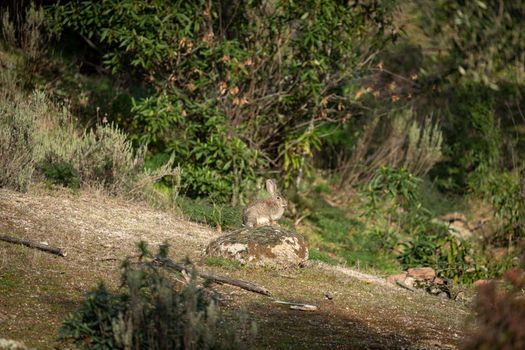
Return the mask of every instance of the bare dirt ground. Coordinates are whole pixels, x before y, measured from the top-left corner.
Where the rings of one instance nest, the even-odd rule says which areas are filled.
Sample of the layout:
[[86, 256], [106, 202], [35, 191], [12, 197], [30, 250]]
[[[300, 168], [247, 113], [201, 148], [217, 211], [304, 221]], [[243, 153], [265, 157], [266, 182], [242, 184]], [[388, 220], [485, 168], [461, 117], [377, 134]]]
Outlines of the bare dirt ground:
[[[26, 194], [0, 189], [0, 233], [47, 243], [66, 249], [67, 257], [61, 257], [0, 241], [0, 337], [24, 341], [28, 346], [44, 349], [60, 346], [56, 339], [61, 321], [80, 304], [85, 293], [102, 280], [112, 288], [117, 288], [119, 281], [119, 265], [122, 258], [136, 253], [136, 242], [143, 240], [153, 247], [165, 241], [171, 245], [170, 254], [174, 260], [189, 256], [201, 269], [252, 281], [267, 287], [278, 299], [305, 302], [317, 305], [319, 309], [313, 312], [290, 310], [287, 306], [275, 304], [271, 299], [228, 286], [217, 287], [225, 296], [225, 306], [232, 310], [242, 310], [258, 323], [256, 349], [456, 349], [466, 335], [465, 325], [469, 314], [468, 308], [460, 303], [420, 293], [415, 293], [382, 283], [382, 280], [352, 270], [311, 263], [304, 268], [285, 270], [242, 268], [235, 270], [201, 265], [203, 247], [219, 234], [208, 227], [177, 218], [174, 214], [152, 209], [143, 204], [128, 202], [98, 193], [58, 191], [36, 191]], [[324, 297], [327, 291], [333, 295], [332, 301]]]

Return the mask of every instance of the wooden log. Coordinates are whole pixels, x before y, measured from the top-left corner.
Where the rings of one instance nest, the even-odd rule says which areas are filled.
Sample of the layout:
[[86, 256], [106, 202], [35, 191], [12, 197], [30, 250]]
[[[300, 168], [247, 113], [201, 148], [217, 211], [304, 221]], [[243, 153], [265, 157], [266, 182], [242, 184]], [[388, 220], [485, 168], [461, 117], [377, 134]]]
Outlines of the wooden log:
[[[248, 281], [239, 280], [224, 276], [214, 275], [209, 273], [197, 271], [197, 275], [202, 278], [218, 283], [231, 285], [253, 292], [267, 296], [272, 296], [271, 292], [264, 287]], [[166, 267], [171, 268], [180, 272], [188, 270], [185, 266], [179, 264], [168, 258], [160, 258], [155, 258], [155, 262]]]
[[19, 244], [32, 248], [44, 251], [53, 254], [65, 257], [67, 254], [63, 249], [47, 245], [37, 242], [25, 239], [21, 239], [3, 234], [0, 234], [0, 240], [10, 243]]

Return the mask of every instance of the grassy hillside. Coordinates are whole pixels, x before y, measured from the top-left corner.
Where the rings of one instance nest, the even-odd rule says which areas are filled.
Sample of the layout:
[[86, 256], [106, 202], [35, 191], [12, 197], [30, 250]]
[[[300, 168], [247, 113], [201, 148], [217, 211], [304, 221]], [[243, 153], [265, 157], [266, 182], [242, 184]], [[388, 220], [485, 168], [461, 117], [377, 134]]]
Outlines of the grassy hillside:
[[[39, 348], [61, 347], [66, 344], [57, 343], [58, 329], [63, 319], [80, 305], [86, 292], [102, 280], [113, 290], [119, 286], [120, 261], [127, 255], [136, 254], [135, 243], [141, 239], [154, 246], [166, 240], [171, 246], [171, 258], [181, 259], [187, 256], [196, 263], [198, 269], [255, 282], [268, 288], [277, 299], [304, 302], [319, 306], [319, 310], [314, 312], [291, 310], [286, 306], [273, 303], [269, 298], [228, 286], [213, 286], [221, 294], [223, 307], [233, 313], [241, 311], [257, 323], [256, 347], [269, 349], [330, 348], [336, 349], [359, 348], [400, 349], [439, 348], [456, 347], [466, 336], [466, 321], [470, 313], [463, 303], [431, 296], [421, 292], [414, 293], [392, 285], [367, 282], [351, 276], [353, 271], [343, 268], [335, 268], [313, 262], [302, 268], [287, 270], [267, 270], [207, 263], [201, 254], [203, 246], [219, 234], [210, 228], [175, 218], [167, 213], [102, 195], [83, 192], [75, 194], [65, 191], [24, 194], [1, 189], [0, 230], [13, 236], [47, 242], [65, 249], [67, 257], [59, 257], [24, 247], [0, 242], [0, 277], [2, 337], [22, 340], [29, 346]], [[325, 298], [326, 292], [333, 295], [332, 301]]]

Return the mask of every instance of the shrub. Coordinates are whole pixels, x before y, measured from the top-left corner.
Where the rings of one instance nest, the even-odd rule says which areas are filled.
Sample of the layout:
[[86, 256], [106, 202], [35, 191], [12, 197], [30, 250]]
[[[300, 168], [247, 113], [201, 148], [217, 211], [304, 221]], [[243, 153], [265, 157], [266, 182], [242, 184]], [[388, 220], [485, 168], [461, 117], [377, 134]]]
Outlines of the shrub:
[[366, 65], [369, 54], [391, 38], [393, 0], [378, 0], [348, 4], [333, 0], [284, 1], [270, 2], [250, 1], [241, 3], [196, 1], [165, 1], [110, 0], [99, 2], [85, 1], [63, 2], [51, 8], [55, 24], [79, 34], [97, 47], [104, 63], [114, 73], [141, 79], [151, 88], [149, 95], [133, 100], [133, 112], [122, 124], [130, 134], [137, 135], [136, 142], [148, 142], [154, 152], [173, 154], [182, 171], [182, 191], [192, 198], [211, 196], [217, 202], [243, 203], [245, 190], [253, 186], [258, 171], [277, 170], [284, 174], [283, 182], [288, 185], [308, 172], [313, 154], [321, 140], [317, 128], [324, 123], [338, 125], [347, 120], [353, 102], [348, 90]]
[[430, 218], [426, 217], [416, 217], [403, 225], [403, 229], [409, 234], [409, 238], [401, 242], [398, 248], [401, 252], [397, 257], [403, 269], [420, 266], [425, 266], [432, 267], [438, 275], [452, 279], [457, 282], [470, 283], [482, 278], [486, 278], [492, 275], [496, 271], [489, 271], [487, 263], [479, 251], [471, 244], [467, 241], [457, 238], [450, 234], [447, 227], [442, 224], [431, 222]]
[[377, 218], [376, 239], [383, 243], [382, 249], [377, 251], [396, 251], [395, 256], [403, 269], [418, 266], [428, 266], [434, 268], [439, 275], [463, 282], [472, 282], [480, 278], [484, 278], [496, 271], [488, 271], [487, 262], [481, 255], [477, 248], [466, 241], [453, 236], [446, 225], [433, 221], [432, 213], [422, 205], [419, 196], [419, 185], [422, 180], [410, 174], [406, 169], [396, 169], [385, 167], [378, 170], [374, 177], [366, 187], [364, 192], [367, 202], [364, 207], [365, 211], [363, 215], [372, 218]]
[[[141, 248], [141, 256], [137, 265], [127, 261], [123, 264], [122, 287], [118, 293], [111, 292], [102, 284], [88, 294], [86, 299], [79, 309], [66, 319], [61, 329], [61, 339], [72, 341], [82, 349], [225, 349], [241, 348], [240, 342], [234, 333], [228, 333], [225, 322], [221, 317], [220, 310], [206, 286], [198, 288], [194, 269], [188, 282], [180, 273], [174, 276], [173, 272], [155, 264], [152, 256], [142, 243]], [[159, 257], [167, 257], [167, 246], [160, 246]]]
[[435, 179], [441, 190], [455, 192], [461, 194], [472, 192], [479, 195], [484, 193], [487, 188], [487, 182], [492, 172], [500, 172], [499, 165], [503, 155], [502, 148], [502, 140], [501, 120], [496, 113], [494, 92], [481, 89], [477, 84], [464, 84], [455, 88], [454, 93], [450, 97], [450, 107], [445, 112], [444, 132], [446, 145], [444, 149], [445, 161], [440, 163], [432, 170], [431, 174]]
[[[159, 202], [167, 197], [155, 189], [154, 184], [160, 180], [169, 178], [178, 186], [173, 186], [172, 193], [180, 186], [180, 170], [174, 167], [173, 156], [164, 164], [154, 169], [144, 169], [145, 148], [135, 151], [126, 135], [115, 126], [110, 124], [100, 125], [82, 132], [65, 106], [61, 107], [51, 101], [43, 92], [35, 92], [28, 96], [16, 86], [0, 85], [0, 186], [10, 187], [19, 190], [26, 190], [34, 174], [41, 174], [51, 183], [73, 188], [89, 186], [101, 186], [110, 193]], [[0, 78], [7, 73], [1, 71]]]
[[496, 238], [503, 238], [506, 236], [510, 248], [513, 239], [519, 239], [525, 237], [525, 203], [523, 195], [524, 191], [521, 187], [519, 174], [516, 170], [513, 174], [508, 172], [491, 177], [488, 181], [488, 197], [495, 211], [496, 216], [502, 220], [503, 224], [501, 232], [496, 232]]
[[41, 156], [37, 135], [40, 115], [46, 113], [48, 109], [48, 105], [44, 95], [40, 93], [36, 93], [26, 98], [20, 95], [4, 93], [4, 87], [0, 93], [0, 186], [10, 187], [19, 190], [26, 190]]
[[6, 47], [10, 50], [16, 50], [20, 58], [17, 62], [16, 68], [23, 74], [23, 79], [29, 84], [33, 78], [33, 75], [43, 67], [46, 60], [47, 48], [53, 35], [47, 30], [48, 24], [47, 18], [43, 9], [30, 2], [30, 6], [20, 6], [26, 10], [22, 13], [10, 13], [8, 9], [3, 10], [0, 27], [0, 34]]
[[463, 347], [465, 350], [514, 349], [520, 349], [525, 348], [525, 326], [525, 300], [524, 296], [525, 280], [525, 270], [517, 268], [507, 272], [504, 277], [505, 287], [503, 288], [494, 282], [481, 286], [474, 302], [474, 309], [476, 313], [476, 323], [477, 329], [471, 337], [466, 342]]
[[349, 185], [359, 182], [364, 183], [371, 180], [378, 169], [385, 168], [404, 168], [411, 173], [418, 176], [426, 175], [430, 170], [442, 157], [442, 149], [443, 135], [439, 123], [428, 116], [421, 121], [417, 121], [417, 115], [411, 110], [405, 109], [390, 113], [387, 117], [372, 116], [361, 126], [355, 126], [355, 130], [359, 131], [354, 138], [354, 142], [349, 144], [347, 140], [337, 142], [341, 147], [336, 148], [342, 161], [342, 184]]

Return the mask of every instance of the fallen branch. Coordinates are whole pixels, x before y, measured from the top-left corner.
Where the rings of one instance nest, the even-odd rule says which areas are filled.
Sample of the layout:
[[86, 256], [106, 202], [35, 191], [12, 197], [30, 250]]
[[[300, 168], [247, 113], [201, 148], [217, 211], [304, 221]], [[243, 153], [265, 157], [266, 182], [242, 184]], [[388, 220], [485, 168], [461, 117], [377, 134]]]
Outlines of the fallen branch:
[[282, 304], [286, 305], [290, 305], [290, 309], [292, 309], [304, 311], [315, 311], [319, 308], [317, 306], [309, 304], [284, 301], [273, 299], [274, 303]]
[[[211, 274], [197, 271], [197, 276], [217, 283], [233, 285], [246, 290], [267, 296], [271, 296], [272, 295], [270, 291], [263, 287], [251, 282], [229, 278], [230, 277], [220, 276]], [[161, 258], [157, 257], [154, 261], [159, 264], [171, 268], [180, 272], [188, 270], [187, 268], [180, 264], [176, 263], [172, 260], [167, 258]]]
[[0, 240], [3, 241], [16, 244], [20, 244], [32, 248], [37, 249], [53, 254], [64, 257], [68, 254], [62, 249], [37, 242], [29, 240], [21, 239], [6, 235], [0, 233]]

